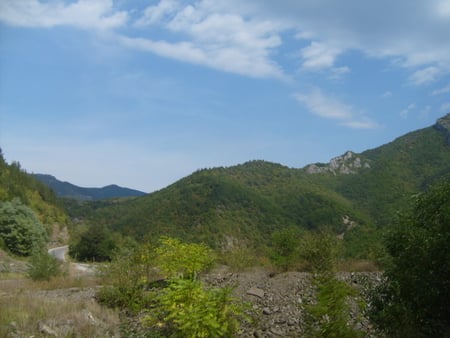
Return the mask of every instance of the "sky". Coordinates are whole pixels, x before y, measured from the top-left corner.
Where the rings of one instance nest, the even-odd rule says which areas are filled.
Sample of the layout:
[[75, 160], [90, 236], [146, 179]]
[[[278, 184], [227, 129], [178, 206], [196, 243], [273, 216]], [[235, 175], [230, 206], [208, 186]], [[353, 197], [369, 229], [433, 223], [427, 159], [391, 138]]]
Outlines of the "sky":
[[235, 165], [251, 160], [265, 160], [300, 169], [309, 163], [324, 162], [349, 150], [360, 152], [383, 145], [408, 132], [430, 126], [440, 117], [450, 112], [450, 0], [380, 0], [374, 1], [336, 0], [168, 0], [154, 1], [132, 0], [0, 0], [0, 146], [7, 162], [18, 161], [27, 172], [51, 174], [61, 180], [85, 187], [98, 187], [113, 184], [150, 192], [163, 188], [199, 169]]

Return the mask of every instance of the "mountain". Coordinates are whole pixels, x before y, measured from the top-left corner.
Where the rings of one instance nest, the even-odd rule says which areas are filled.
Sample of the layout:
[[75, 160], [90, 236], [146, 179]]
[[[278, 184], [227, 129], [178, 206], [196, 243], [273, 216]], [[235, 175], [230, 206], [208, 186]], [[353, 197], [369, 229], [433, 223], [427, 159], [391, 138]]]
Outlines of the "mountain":
[[104, 224], [112, 229], [139, 239], [170, 235], [194, 241], [203, 241], [214, 247], [223, 247], [235, 242], [255, 247], [270, 245], [271, 233], [289, 227], [295, 227], [303, 231], [327, 227], [344, 238], [348, 248], [357, 248], [353, 255], [367, 256], [380, 229], [388, 225], [398, 210], [408, 204], [412, 195], [425, 190], [432, 183], [450, 174], [450, 147], [447, 140], [449, 114], [438, 121], [437, 125], [408, 133], [385, 145], [360, 153], [348, 152], [333, 159], [328, 164], [318, 163], [298, 169], [264, 161], [251, 161], [232, 167], [200, 170], [159, 191], [132, 200], [92, 202], [74, 211], [88, 222], [94, 224]]
[[42, 174], [33, 174], [33, 176], [53, 190], [60, 197], [68, 197], [80, 200], [98, 200], [111, 198], [144, 196], [146, 193], [140, 191], [122, 187], [115, 185], [110, 185], [100, 188], [86, 188], [77, 186], [67, 182], [63, 182], [50, 175]]

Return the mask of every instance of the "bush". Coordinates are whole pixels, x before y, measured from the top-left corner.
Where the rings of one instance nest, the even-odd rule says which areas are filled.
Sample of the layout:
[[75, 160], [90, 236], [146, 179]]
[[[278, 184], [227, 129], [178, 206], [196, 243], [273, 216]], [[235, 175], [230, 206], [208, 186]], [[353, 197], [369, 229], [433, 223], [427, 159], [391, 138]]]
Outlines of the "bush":
[[43, 248], [34, 248], [29, 263], [27, 267], [27, 275], [33, 280], [49, 280], [55, 276], [61, 275], [62, 272], [61, 267], [61, 263], [54, 257], [48, 254], [48, 252]]
[[322, 231], [317, 233], [313, 232], [305, 233], [301, 240], [300, 247], [300, 256], [303, 260], [308, 270], [317, 273], [334, 271], [336, 266], [337, 260], [339, 258], [342, 246], [341, 240], [338, 239], [334, 233]]
[[279, 268], [284, 271], [286, 271], [298, 264], [299, 260], [300, 232], [297, 228], [293, 227], [289, 227], [282, 230], [278, 230], [272, 233], [271, 239], [272, 247], [270, 251], [270, 257], [275, 266]]
[[128, 248], [123, 250], [114, 256], [111, 262], [100, 267], [100, 275], [105, 286], [100, 289], [97, 294], [97, 299], [102, 303], [112, 307], [126, 308], [132, 312], [138, 312], [146, 306], [150, 300], [145, 291], [146, 288], [153, 275], [151, 266], [153, 253], [150, 246], [144, 245], [140, 247]]
[[0, 202], [0, 235], [7, 249], [11, 252], [18, 255], [27, 256], [31, 254], [33, 247], [39, 247], [44, 246], [48, 238], [44, 227], [35, 214], [30, 208], [21, 203], [20, 199], [15, 199], [10, 202]]
[[165, 273], [168, 278], [179, 277], [191, 279], [195, 279], [200, 272], [205, 271], [211, 267], [215, 259], [213, 251], [204, 244], [184, 243], [177, 239], [168, 237], [164, 237], [160, 239], [160, 246], [156, 250], [156, 261], [159, 268]]
[[239, 318], [243, 316], [243, 307], [232, 297], [230, 288], [219, 288], [207, 289], [199, 280], [173, 278], [168, 287], [164, 289], [158, 299], [161, 313], [159, 318], [151, 315], [147, 317], [147, 324], [167, 333], [171, 332], [180, 337], [234, 337], [239, 327]]
[[307, 305], [306, 309], [309, 316], [308, 334], [314, 337], [333, 338], [345, 338], [362, 337], [363, 333], [355, 329], [351, 326], [351, 317], [350, 308], [348, 303], [350, 296], [359, 302], [359, 304], [362, 308], [363, 302], [359, 301], [357, 291], [343, 281], [339, 280], [332, 274], [328, 274], [324, 273], [317, 276], [313, 281], [317, 291], [317, 303], [313, 305]]

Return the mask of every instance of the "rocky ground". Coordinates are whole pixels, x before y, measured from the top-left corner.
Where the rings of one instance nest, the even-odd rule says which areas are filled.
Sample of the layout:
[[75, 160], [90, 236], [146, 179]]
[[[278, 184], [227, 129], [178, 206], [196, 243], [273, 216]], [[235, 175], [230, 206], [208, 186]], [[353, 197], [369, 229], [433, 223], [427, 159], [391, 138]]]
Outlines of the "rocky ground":
[[[301, 337], [305, 329], [305, 312], [304, 305], [313, 302], [315, 292], [312, 283], [312, 275], [304, 272], [290, 272], [275, 274], [259, 269], [246, 272], [233, 273], [223, 269], [205, 276], [205, 282], [215, 286], [235, 285], [234, 293], [236, 297], [250, 304], [254, 315], [254, 321], [250, 324], [243, 325], [239, 337]], [[341, 273], [337, 276], [362, 292], [371, 283], [377, 283], [380, 279], [380, 273]], [[355, 328], [366, 332], [365, 337], [376, 337], [374, 331], [369, 323], [357, 310], [354, 305], [351, 312]]]
[[[234, 297], [248, 303], [252, 319], [252, 323], [244, 323], [238, 337], [303, 337], [305, 330], [306, 314], [305, 305], [315, 301], [315, 293], [311, 274], [302, 272], [271, 273], [261, 268], [257, 268], [243, 272], [234, 272], [223, 266], [202, 277], [204, 282], [213, 287], [219, 287], [230, 286], [234, 287]], [[94, 308], [96, 287], [92, 285], [88, 287], [75, 287], [53, 290], [29, 290], [21, 293], [29, 296], [49, 301], [65, 300], [70, 303], [89, 304], [89, 307], [83, 305], [78, 320], [66, 319], [60, 321], [50, 320], [40, 321], [39, 326], [40, 336], [49, 336], [62, 337], [65, 333], [75, 331], [70, 326], [82, 322], [87, 326], [104, 327], [100, 332], [117, 338], [120, 334], [117, 323], [107, 323], [112, 319], [102, 315], [103, 310]], [[381, 274], [377, 272], [360, 273], [339, 273], [338, 277], [354, 287], [363, 294], [368, 285], [379, 282]], [[359, 330], [365, 332], [365, 337], [377, 337], [369, 322], [358, 311], [356, 306], [352, 306], [352, 325]], [[148, 337], [147, 329], [141, 326], [138, 318], [131, 318], [121, 317], [126, 319], [133, 328], [134, 337]], [[10, 271], [22, 272], [24, 266], [23, 262], [3, 260], [3, 265]], [[1, 280], [0, 285], [3, 290], [14, 290], [13, 286], [8, 284], [13, 280]], [[92, 274], [92, 271], [81, 271], [77, 269], [73, 269], [72, 273], [81, 278], [85, 274]], [[0, 298], [14, 296], [9, 292], [0, 292]], [[16, 338], [21, 335], [9, 335]], [[14, 327], [10, 328], [15, 331]]]

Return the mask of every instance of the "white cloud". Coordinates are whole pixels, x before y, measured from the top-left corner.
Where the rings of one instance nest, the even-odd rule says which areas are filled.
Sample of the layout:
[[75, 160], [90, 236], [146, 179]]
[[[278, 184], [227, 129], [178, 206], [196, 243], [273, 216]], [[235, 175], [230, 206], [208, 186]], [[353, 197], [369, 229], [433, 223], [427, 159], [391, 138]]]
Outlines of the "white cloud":
[[[121, 2], [122, 6], [130, 6], [128, 11], [119, 10], [111, 0], [77, 0], [68, 2], [61, 0], [0, 0], [0, 21], [10, 25], [32, 27], [52, 27], [64, 25], [90, 29], [111, 29], [124, 26], [132, 15], [138, 18], [132, 27], [141, 29], [137, 36], [130, 30], [122, 37], [131, 45], [141, 45], [144, 39], [154, 47], [146, 49], [157, 54], [203, 65], [217, 69], [249, 76], [266, 77], [284, 77], [282, 68], [276, 61], [276, 54], [282, 50], [282, 36], [297, 39], [299, 45], [292, 47], [298, 51], [302, 69], [312, 71], [331, 70], [332, 78], [342, 76], [346, 67], [336, 67], [336, 62], [341, 55], [349, 51], [360, 52], [370, 57], [397, 61], [396, 65], [411, 69], [410, 83], [421, 85], [431, 83], [441, 74], [448, 74], [450, 70], [450, 27], [448, 23], [450, 8], [448, 0], [383, 0], [366, 2], [362, 6], [360, 0], [349, 0], [341, 3], [331, 0], [310, 1], [304, 0], [293, 1], [281, 0], [276, 2], [255, 0], [161, 0], [143, 10], [136, 9], [134, 2]], [[148, 24], [169, 33], [160, 41], [149, 35]], [[184, 58], [180, 54], [188, 49], [188, 57]], [[191, 53], [204, 55], [193, 58]]]
[[176, 10], [180, 8], [180, 4], [174, 0], [162, 0], [156, 5], [147, 7], [144, 12], [143, 16], [136, 21], [136, 26], [143, 26], [151, 24], [156, 24], [163, 21], [167, 20], [168, 17], [174, 14]]
[[[331, 0], [309, 1], [276, 1], [245, 0], [224, 0], [227, 8], [233, 8], [242, 14], [283, 24], [296, 32], [296, 36], [313, 42], [302, 50], [302, 59], [304, 66], [310, 69], [321, 69], [334, 66], [336, 59], [348, 50], [361, 52], [370, 57], [391, 60], [401, 60], [397, 64], [415, 71], [419, 67], [434, 67], [445, 73], [450, 72], [450, 46], [449, 42], [450, 30], [448, 23], [450, 8], [448, 0], [431, 0], [427, 1], [417, 0], [381, 0], [361, 3], [360, 0], [335, 1]], [[412, 78], [417, 79], [419, 84], [427, 82], [420, 82], [420, 73]]]
[[90, 28], [97, 29], [109, 29], [119, 27], [124, 25], [128, 19], [128, 14], [123, 11], [114, 11], [112, 0], [80, 0], [67, 4], [57, 1], [41, 2], [37, 0], [4, 0], [0, 2], [0, 21], [14, 26], [33, 27], [52, 27], [65, 25], [68, 26], [73, 26], [86, 29]]
[[318, 70], [326, 68], [329, 68], [333, 66], [336, 58], [342, 51], [338, 48], [330, 46], [324, 43], [315, 42], [313, 41], [310, 45], [306, 47], [301, 50], [301, 55], [303, 60], [302, 67], [309, 70]]
[[406, 119], [411, 111], [415, 109], [416, 108], [416, 104], [415, 103], [411, 103], [404, 109], [400, 112], [400, 116], [404, 119]]
[[305, 94], [303, 93], [298, 93], [294, 95], [298, 102], [306, 106], [311, 113], [324, 118], [336, 120], [340, 122], [340, 124], [351, 128], [361, 129], [376, 128], [377, 124], [365, 116], [356, 112], [353, 107], [340, 101], [340, 100], [333, 96], [324, 94], [320, 89], [316, 88], [310, 92]]
[[450, 93], [450, 82], [448, 85], [444, 87], [433, 91], [432, 94], [433, 96], [438, 95], [449, 93]]
[[383, 98], [388, 98], [392, 96], [393, 95], [391, 91], [386, 91], [380, 96]]
[[440, 71], [437, 67], [433, 67], [432, 66], [419, 70], [415, 72], [410, 76], [410, 80], [413, 84], [418, 85], [428, 84], [435, 81], [440, 73]]
[[137, 38], [130, 38], [123, 36], [117, 36], [119, 42], [128, 47], [150, 52], [154, 53], [158, 55], [182, 61], [206, 66], [228, 72], [255, 77], [283, 77], [282, 72], [275, 63], [271, 62], [262, 55], [250, 55], [241, 50], [230, 47], [225, 47], [218, 49], [214, 49], [204, 48], [204, 46], [190, 42], [179, 42], [173, 43], [165, 41], [154, 41], [149, 39]]
[[254, 77], [284, 77], [281, 67], [270, 58], [271, 51], [280, 46], [281, 42], [276, 26], [269, 21], [255, 21], [227, 11], [221, 12], [214, 11], [212, 5], [209, 1], [198, 1], [191, 5], [184, 5], [173, 0], [162, 0], [157, 5], [147, 7], [143, 15], [137, 22], [138, 26], [157, 25], [177, 35], [173, 40], [154, 41], [148, 38], [134, 38], [122, 36], [118, 39], [130, 47], [137, 48], [182, 61], [199, 64], [216, 69]]

